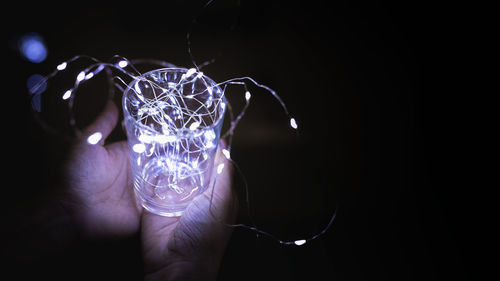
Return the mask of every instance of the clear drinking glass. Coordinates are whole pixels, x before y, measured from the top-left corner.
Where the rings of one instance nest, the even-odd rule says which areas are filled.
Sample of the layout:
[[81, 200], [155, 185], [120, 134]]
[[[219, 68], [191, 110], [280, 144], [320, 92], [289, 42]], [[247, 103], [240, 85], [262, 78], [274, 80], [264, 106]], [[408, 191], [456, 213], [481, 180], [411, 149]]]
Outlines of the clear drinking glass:
[[135, 192], [143, 207], [153, 213], [165, 216], [180, 216], [190, 202], [197, 196], [206, 190], [210, 182], [214, 160], [226, 106], [226, 101], [222, 90], [214, 81], [193, 69], [173, 68], [165, 68], [151, 71], [140, 76], [130, 83], [123, 95], [124, 121], [127, 133]]

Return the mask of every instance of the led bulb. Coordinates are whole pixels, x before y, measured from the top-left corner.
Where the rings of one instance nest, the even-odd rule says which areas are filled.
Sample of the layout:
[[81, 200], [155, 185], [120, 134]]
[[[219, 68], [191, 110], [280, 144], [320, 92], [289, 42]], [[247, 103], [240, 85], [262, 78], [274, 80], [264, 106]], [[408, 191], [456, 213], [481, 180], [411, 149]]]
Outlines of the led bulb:
[[64, 62], [62, 63], [57, 66], [57, 70], [61, 71], [65, 69], [66, 69], [67, 65], [67, 64], [68, 63]]
[[102, 138], [102, 133], [98, 132], [94, 133], [87, 138], [87, 142], [92, 145], [94, 145], [98, 143]]
[[136, 144], [132, 146], [132, 150], [137, 153], [141, 153], [145, 152], [146, 148], [144, 144], [140, 143]]
[[70, 98], [72, 93], [72, 90], [68, 90], [63, 94], [62, 99], [65, 100], [66, 100]]
[[196, 69], [195, 68], [191, 68], [186, 72], [185, 77], [187, 78], [189, 77], [196, 72]]
[[128, 64], [128, 62], [126, 60], [122, 60], [118, 62], [118, 66], [122, 68], [125, 68]]
[[306, 242], [306, 240], [302, 239], [300, 240], [298, 240], [294, 241], [294, 244], [298, 246], [304, 245]]
[[226, 149], [222, 149], [222, 152], [227, 159], [230, 159], [230, 151]]
[[221, 174], [224, 168], [224, 163], [222, 163], [218, 165], [217, 168], [217, 174]]
[[290, 124], [293, 129], [297, 129], [298, 127], [295, 119], [293, 118], [290, 119]]
[[85, 80], [87, 80], [91, 79], [94, 75], [94, 74], [95, 73], [91, 72], [86, 75], [85, 76]]
[[78, 82], [80, 82], [84, 80], [86, 76], [85, 72], [83, 71], [79, 73], [76, 79], [77, 79]]
[[197, 129], [200, 125], [200, 122], [194, 121], [196, 122], [194, 122], [190, 125], [189, 129], [193, 131]]

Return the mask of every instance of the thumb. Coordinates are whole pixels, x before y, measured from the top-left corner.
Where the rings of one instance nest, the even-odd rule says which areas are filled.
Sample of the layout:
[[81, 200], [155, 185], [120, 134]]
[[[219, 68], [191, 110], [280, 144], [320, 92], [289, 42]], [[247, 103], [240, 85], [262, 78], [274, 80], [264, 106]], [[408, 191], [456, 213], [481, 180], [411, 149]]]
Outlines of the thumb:
[[112, 131], [116, 125], [118, 120], [118, 108], [112, 100], [108, 100], [108, 101], [103, 110], [95, 120], [89, 125], [82, 130], [83, 135], [84, 139], [96, 133], [100, 133], [100, 137], [98, 137], [99, 144], [103, 145], [105, 140], [109, 135]]

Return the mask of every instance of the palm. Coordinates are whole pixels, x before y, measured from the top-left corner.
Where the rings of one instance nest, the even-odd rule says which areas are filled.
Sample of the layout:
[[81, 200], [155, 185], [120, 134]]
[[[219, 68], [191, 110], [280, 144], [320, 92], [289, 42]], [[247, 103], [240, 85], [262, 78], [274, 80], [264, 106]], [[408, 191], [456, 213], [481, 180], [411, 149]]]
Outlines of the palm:
[[[220, 221], [231, 223], [235, 217], [235, 206], [231, 190], [232, 174], [230, 163], [226, 160], [224, 171], [218, 177], [212, 194], [212, 189], [208, 189], [191, 203], [181, 217], [163, 217], [146, 212], [142, 215], [142, 239], [147, 278], [151, 280], [174, 280], [178, 278], [185, 280], [209, 280], [215, 278], [220, 260], [232, 230]], [[224, 159], [219, 149], [215, 162], [220, 163]]]
[[[134, 233], [138, 230], [141, 210], [136, 204], [130, 174], [127, 144], [125, 141], [113, 143], [105, 146], [101, 144], [90, 145], [83, 139], [80, 143], [76, 144], [73, 149], [66, 167], [67, 183], [70, 188], [73, 209], [80, 220], [85, 230], [91, 234], [116, 235], [125, 235]], [[117, 116], [115, 104], [107, 106], [102, 115], [86, 130], [90, 132], [101, 131], [105, 135], [109, 134], [116, 123]]]

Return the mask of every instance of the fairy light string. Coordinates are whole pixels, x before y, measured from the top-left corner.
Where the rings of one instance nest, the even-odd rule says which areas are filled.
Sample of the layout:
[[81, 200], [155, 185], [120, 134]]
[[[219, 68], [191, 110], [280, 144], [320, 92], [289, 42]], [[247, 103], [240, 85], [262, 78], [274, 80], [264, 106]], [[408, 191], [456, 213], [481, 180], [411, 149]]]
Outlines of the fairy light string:
[[[239, 167], [231, 157], [232, 138], [238, 124], [243, 117], [253, 97], [248, 86], [252, 85], [263, 89], [272, 95], [281, 106], [288, 119], [288, 126], [293, 130], [298, 130], [298, 121], [291, 116], [284, 102], [274, 90], [265, 85], [259, 83], [249, 76], [234, 78], [211, 85], [200, 69], [211, 61], [189, 69], [179, 68], [172, 64], [164, 61], [151, 59], [142, 59], [130, 60], [121, 56], [113, 56], [107, 63], [89, 56], [78, 55], [57, 65], [54, 71], [50, 73], [29, 91], [34, 92], [40, 87], [58, 74], [67, 70], [70, 64], [80, 60], [86, 60], [91, 63], [78, 73], [71, 88], [62, 90], [59, 94], [61, 101], [67, 103], [69, 113], [69, 125], [75, 131], [77, 136], [82, 136], [76, 125], [73, 109], [76, 95], [80, 86], [96, 77], [99, 73], [104, 72], [108, 80], [108, 98], [112, 98], [115, 94], [115, 87], [121, 94], [128, 90], [135, 93], [139, 104], [138, 109], [134, 114], [137, 121], [147, 126], [156, 126], [155, 130], [164, 133], [154, 135], [147, 132], [137, 132], [140, 142], [132, 146], [133, 151], [137, 153], [157, 153], [158, 149], [148, 149], [148, 144], [159, 145], [165, 145], [176, 140], [177, 136], [172, 132], [195, 132], [199, 128], [207, 127], [218, 119], [219, 110], [228, 112], [229, 128], [220, 136], [228, 140], [227, 147], [222, 150], [224, 157], [229, 160], [243, 178], [248, 209], [248, 185]], [[151, 79], [146, 78], [135, 66], [142, 64], [148, 64], [160, 68], [181, 69], [183, 73], [176, 83], [169, 83], [167, 87], [163, 87]], [[328, 223], [322, 231], [310, 237], [288, 241], [282, 240], [272, 234], [257, 228], [252, 220], [253, 225], [239, 224], [228, 224], [220, 220], [225, 226], [244, 228], [277, 241], [281, 244], [301, 246], [323, 235], [331, 226], [336, 218], [336, 209]], [[235, 115], [229, 102], [225, 98], [226, 88], [230, 85], [242, 86], [245, 104], [239, 113]], [[190, 145], [182, 147], [189, 159], [191, 154], [198, 157], [190, 159], [192, 168], [203, 167], [204, 155], [204, 150], [211, 148], [209, 142], [204, 142], [194, 146]], [[203, 93], [186, 93], [186, 83], [201, 83], [206, 87]], [[91, 132], [86, 140], [89, 145], [94, 145], [100, 142], [102, 138], [102, 132]], [[217, 178], [225, 168], [223, 163], [215, 164], [216, 173], [211, 190], [212, 194]], [[42, 127], [58, 131], [45, 122], [42, 117], [36, 114], [36, 120], [41, 123]], [[210, 140], [215, 138], [215, 133], [206, 130], [202, 139]], [[149, 88], [152, 94], [146, 97], [141, 94], [141, 86]], [[208, 100], [199, 99], [200, 94], [206, 94], [205, 90], [210, 95]], [[186, 99], [191, 104], [198, 104], [196, 108], [186, 107]], [[215, 95], [211, 92], [218, 89], [222, 89], [221, 95]], [[172, 118], [172, 112], [183, 118]], [[209, 208], [212, 215], [212, 200], [211, 196]], [[33, 107], [35, 114], [37, 109]]]

